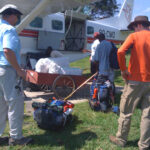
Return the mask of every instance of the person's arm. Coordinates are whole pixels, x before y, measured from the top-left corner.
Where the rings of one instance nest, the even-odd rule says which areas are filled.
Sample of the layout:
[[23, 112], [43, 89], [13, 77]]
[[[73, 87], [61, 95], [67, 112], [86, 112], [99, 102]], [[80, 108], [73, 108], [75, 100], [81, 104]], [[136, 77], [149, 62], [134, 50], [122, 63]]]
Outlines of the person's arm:
[[6, 48], [4, 48], [4, 53], [6, 58], [11, 65], [16, 71], [18, 75], [24, 79], [26, 79], [26, 74], [25, 70], [21, 69], [21, 68], [18, 63], [16, 57], [15, 53], [11, 50]]
[[124, 80], [125, 79], [126, 80], [129, 75], [130, 75], [127, 69], [125, 55], [126, 53], [133, 44], [133, 35], [131, 35], [133, 34], [129, 35], [123, 44], [119, 49], [117, 55], [118, 55], [118, 59], [121, 72], [121, 74]]
[[83, 49], [82, 52], [84, 53], [88, 52], [91, 53], [91, 50], [85, 49]]

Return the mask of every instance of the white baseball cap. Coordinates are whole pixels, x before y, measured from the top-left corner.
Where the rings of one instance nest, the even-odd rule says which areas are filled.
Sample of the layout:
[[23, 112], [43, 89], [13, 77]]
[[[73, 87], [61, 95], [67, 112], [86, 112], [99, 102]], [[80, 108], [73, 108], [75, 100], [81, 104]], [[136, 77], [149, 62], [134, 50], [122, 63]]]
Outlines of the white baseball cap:
[[10, 15], [13, 14], [17, 14], [22, 15], [22, 14], [17, 7], [18, 6], [16, 6], [12, 4], [8, 4], [4, 6], [0, 9], [0, 14], [6, 14]]

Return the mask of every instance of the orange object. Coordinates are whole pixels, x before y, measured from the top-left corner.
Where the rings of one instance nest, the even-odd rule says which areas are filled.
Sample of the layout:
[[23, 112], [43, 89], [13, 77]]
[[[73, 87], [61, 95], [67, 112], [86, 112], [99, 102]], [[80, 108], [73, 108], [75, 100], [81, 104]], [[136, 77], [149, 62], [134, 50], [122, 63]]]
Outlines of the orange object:
[[63, 113], [64, 112], [66, 112], [68, 108], [73, 108], [74, 106], [74, 104], [69, 102], [68, 101], [64, 107]]
[[129, 63], [128, 67], [128, 71], [130, 74], [127, 78], [127, 80], [139, 81], [146, 82], [150, 82], [150, 69], [149, 65], [150, 57], [150, 31], [146, 30], [142, 30], [142, 31], [132, 33], [132, 35], [131, 33], [120, 48], [119, 47], [118, 54], [118, 59], [121, 72], [127, 70], [126, 63], [125, 55], [129, 48], [131, 48], [131, 54]]
[[56, 97], [52, 97], [53, 100], [56, 100]]
[[63, 112], [66, 112], [68, 108], [67, 104], [66, 106], [64, 106]]
[[67, 102], [67, 104], [69, 108], [73, 108], [74, 106], [74, 104], [69, 102]]
[[93, 97], [91, 98], [96, 99], [97, 98], [98, 88], [94, 88], [94, 89]]

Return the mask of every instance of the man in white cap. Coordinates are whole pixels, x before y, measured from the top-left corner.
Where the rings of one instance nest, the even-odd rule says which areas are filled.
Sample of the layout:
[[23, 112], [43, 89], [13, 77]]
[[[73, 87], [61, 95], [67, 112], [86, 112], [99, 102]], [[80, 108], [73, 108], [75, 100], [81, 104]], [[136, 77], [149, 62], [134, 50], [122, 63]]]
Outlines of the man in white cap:
[[[110, 136], [110, 141], [115, 144], [122, 147], [126, 146], [128, 134], [130, 129], [131, 118], [134, 111], [137, 105], [140, 104], [141, 110], [142, 112], [140, 128], [140, 139], [138, 143], [139, 149], [140, 150], [150, 150], [150, 33], [149, 29], [150, 23], [147, 16], [138, 16], [128, 25], [128, 29], [133, 30], [136, 32], [130, 34], [125, 41], [118, 51], [118, 59], [122, 77], [125, 81], [125, 85], [123, 93], [121, 97], [120, 108], [120, 116], [118, 122], [119, 123], [118, 127], [118, 131], [116, 135], [117, 136]], [[125, 54], [128, 50], [130, 47], [131, 49], [131, 54], [128, 68], [126, 67], [126, 63]]]
[[30, 143], [32, 139], [30, 138], [26, 138], [22, 136], [22, 126], [23, 122], [24, 106], [24, 101], [21, 86], [22, 85], [18, 85], [18, 76], [20, 79], [20, 77], [24, 79], [26, 78], [26, 71], [20, 68], [20, 41], [18, 35], [14, 26], [19, 22], [22, 14], [15, 5], [5, 5], [4, 7], [0, 9], [0, 14], [2, 15], [2, 19], [0, 21], [0, 117], [0, 136], [2, 135], [6, 125], [7, 116], [8, 117], [10, 132], [9, 131], [10, 137], [11, 138], [5, 137], [0, 137], [0, 145], [3, 144], [9, 140], [9, 145], [24, 145]]

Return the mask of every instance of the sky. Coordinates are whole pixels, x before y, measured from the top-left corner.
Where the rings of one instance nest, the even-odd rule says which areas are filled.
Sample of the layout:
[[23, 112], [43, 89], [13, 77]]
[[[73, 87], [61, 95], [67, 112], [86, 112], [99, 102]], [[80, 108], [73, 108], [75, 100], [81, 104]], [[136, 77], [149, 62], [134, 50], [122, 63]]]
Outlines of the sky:
[[[134, 17], [140, 15], [145, 15], [149, 17], [149, 22], [150, 20], [150, 0], [134, 0], [134, 4], [133, 11], [132, 20], [134, 20]], [[122, 4], [124, 0], [116, 0], [117, 2], [118, 3], [122, 5]]]

